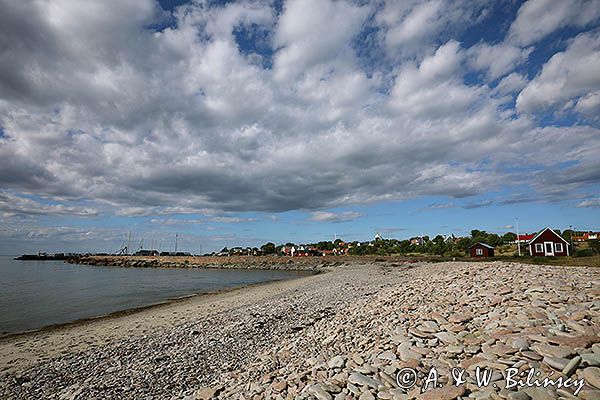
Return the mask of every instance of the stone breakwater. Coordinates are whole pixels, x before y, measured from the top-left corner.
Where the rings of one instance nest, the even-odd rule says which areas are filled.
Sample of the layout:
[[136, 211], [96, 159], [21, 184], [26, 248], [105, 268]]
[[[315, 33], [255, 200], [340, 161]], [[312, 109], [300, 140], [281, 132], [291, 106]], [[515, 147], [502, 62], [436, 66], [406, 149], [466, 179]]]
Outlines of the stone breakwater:
[[[537, 266], [494, 262], [490, 263], [446, 263], [411, 265], [372, 264], [341, 267], [327, 273], [284, 283], [290, 286], [269, 296], [195, 319], [141, 334], [128, 336], [76, 353], [66, 353], [21, 369], [0, 375], [0, 398], [51, 398], [68, 399], [101, 398], [194, 399], [317, 399], [321, 400], [372, 399], [600, 399], [600, 270], [594, 268]], [[504, 372], [509, 367], [525, 372], [534, 367], [543, 374], [586, 381], [576, 398], [574, 388], [540, 387], [506, 387]], [[416, 386], [409, 389], [399, 387], [395, 375], [405, 367], [419, 372]], [[438, 373], [440, 387], [421, 392], [420, 386], [433, 366]], [[490, 386], [481, 387], [475, 383], [476, 367], [493, 369]], [[466, 382], [457, 387], [452, 384], [452, 368], [464, 368]]]
[[217, 257], [170, 257], [118, 256], [80, 256], [66, 260], [70, 263], [89, 265], [123, 267], [152, 268], [206, 268], [231, 269], [288, 270], [319, 271], [339, 266], [348, 262], [340, 257], [307, 257], [301, 258], [279, 257], [253, 257], [249, 256]]

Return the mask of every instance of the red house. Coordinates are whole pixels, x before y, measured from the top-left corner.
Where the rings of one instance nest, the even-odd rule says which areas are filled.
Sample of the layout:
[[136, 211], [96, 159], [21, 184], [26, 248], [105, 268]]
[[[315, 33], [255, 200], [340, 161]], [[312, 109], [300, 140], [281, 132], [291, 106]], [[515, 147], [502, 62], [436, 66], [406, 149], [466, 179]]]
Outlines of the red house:
[[548, 227], [546, 227], [533, 238], [529, 241], [528, 246], [529, 252], [531, 256], [569, 256], [569, 243], [554, 231]]
[[493, 257], [494, 255], [494, 249], [492, 246], [482, 243], [478, 243], [474, 244], [469, 247], [470, 255], [472, 257]]

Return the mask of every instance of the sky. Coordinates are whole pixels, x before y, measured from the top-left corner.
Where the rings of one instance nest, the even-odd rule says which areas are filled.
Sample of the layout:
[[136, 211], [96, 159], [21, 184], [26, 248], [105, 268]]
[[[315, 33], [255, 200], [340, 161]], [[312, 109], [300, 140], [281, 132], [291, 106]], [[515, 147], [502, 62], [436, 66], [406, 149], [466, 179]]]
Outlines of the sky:
[[0, 255], [42, 251], [117, 251], [131, 232], [132, 246], [173, 251], [176, 233], [180, 236], [178, 250], [199, 253], [240, 245], [331, 240], [370, 240], [377, 232], [388, 239], [441, 234], [467, 235], [474, 228], [500, 233], [516, 230], [517, 219], [521, 232], [534, 232], [546, 227], [600, 230], [600, 4], [597, 0], [464, 0], [396, 1], [374, 0], [249, 0], [231, 1], [131, 0], [91, 2], [64, 0], [0, 1], [0, 183]]

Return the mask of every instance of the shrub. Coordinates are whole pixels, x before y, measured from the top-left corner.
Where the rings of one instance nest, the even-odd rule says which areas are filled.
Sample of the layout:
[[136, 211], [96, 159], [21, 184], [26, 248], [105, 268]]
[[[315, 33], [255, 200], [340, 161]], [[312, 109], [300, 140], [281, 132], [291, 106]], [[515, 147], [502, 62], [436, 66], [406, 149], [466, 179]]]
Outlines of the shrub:
[[580, 249], [576, 250], [575, 255], [577, 257], [584, 257], [591, 256], [595, 253], [594, 252], [592, 249], [588, 248], [586, 249]]
[[454, 250], [450, 252], [446, 252], [444, 255], [448, 257], [454, 257], [452, 258], [461, 257], [465, 257], [465, 253], [461, 252], [457, 250]]
[[590, 249], [596, 253], [599, 253], [600, 255], [600, 241], [598, 240], [592, 240], [588, 242], [589, 246]]

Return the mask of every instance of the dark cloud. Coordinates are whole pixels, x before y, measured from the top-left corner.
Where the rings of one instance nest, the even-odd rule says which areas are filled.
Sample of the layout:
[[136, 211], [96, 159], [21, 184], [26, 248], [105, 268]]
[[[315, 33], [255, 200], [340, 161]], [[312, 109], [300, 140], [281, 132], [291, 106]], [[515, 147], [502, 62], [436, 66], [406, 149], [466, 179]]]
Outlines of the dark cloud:
[[28, 198], [20, 196], [17, 196], [8, 192], [4, 192], [0, 191], [0, 213], [7, 215], [68, 215], [88, 217], [98, 215], [98, 211], [96, 209], [87, 207], [77, 207], [65, 206], [61, 204], [47, 204]]
[[453, 203], [434, 203], [429, 205], [421, 210], [441, 210], [445, 209], [456, 208], [456, 205]]
[[17, 188], [23, 190], [44, 191], [48, 186], [57, 182], [57, 179], [38, 162], [30, 159], [25, 155], [21, 155], [13, 151], [8, 144], [4, 144], [0, 139], [0, 158], [1, 162], [0, 173], [0, 182], [3, 188]]
[[[319, 210], [355, 204], [438, 195], [460, 199], [513, 185], [515, 172], [505, 172], [504, 164], [528, 171], [519, 176], [536, 191], [530, 199], [572, 199], [600, 178], [597, 173], [598, 130], [589, 125], [542, 127], [533, 115], [519, 114], [511, 102], [521, 88], [520, 111], [535, 112], [553, 76], [553, 65], [588, 73], [585, 61], [597, 57], [598, 34], [580, 35], [530, 83], [513, 70], [529, 56], [529, 49], [514, 42], [480, 43], [468, 50], [455, 38], [470, 25], [488, 17], [487, 2], [390, 2], [378, 7], [347, 2], [314, 1], [309, 8], [287, 3], [279, 15], [269, 2], [243, 1], [214, 6], [185, 5], [167, 16], [153, 1], [96, 2], [92, 5], [57, 0], [52, 2], [0, 2], [0, 127], [0, 185], [14, 192], [48, 196], [54, 200], [54, 214], [87, 215], [78, 205], [83, 199], [98, 208], [122, 216], [258, 211]], [[595, 111], [597, 82], [588, 87], [579, 80], [561, 80], [566, 89], [555, 103], [589, 115]], [[365, 66], [355, 43], [368, 23], [380, 41], [381, 63]], [[241, 49], [239, 33], [254, 27], [262, 32], [261, 52], [272, 60], [264, 66], [248, 48]], [[506, 76], [494, 90], [485, 82], [467, 82], [464, 75], [482, 70], [491, 80]], [[335, 221], [352, 220], [361, 216], [317, 211], [311, 219]], [[11, 205], [11, 213], [50, 212], [46, 205]], [[483, 207], [487, 202], [465, 202], [464, 208]], [[515, 25], [520, 38], [533, 37]], [[542, 172], [549, 167], [556, 169], [550, 178]]]
[[473, 209], [491, 206], [491, 205], [495, 203], [491, 200], [483, 200], [485, 201], [474, 202], [470, 202], [461, 206], [464, 208], [467, 209]]

